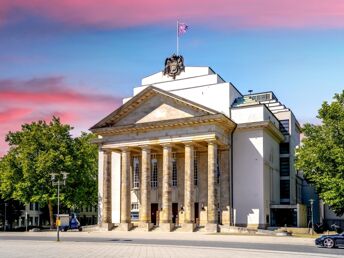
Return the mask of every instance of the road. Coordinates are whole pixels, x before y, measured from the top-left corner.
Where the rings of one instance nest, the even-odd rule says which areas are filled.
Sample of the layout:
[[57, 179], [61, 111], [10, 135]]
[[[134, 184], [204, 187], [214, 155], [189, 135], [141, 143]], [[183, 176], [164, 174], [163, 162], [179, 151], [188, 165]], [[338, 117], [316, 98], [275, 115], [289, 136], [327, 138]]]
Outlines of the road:
[[[61, 233], [61, 243], [56, 243], [56, 234], [53, 232], [37, 232], [27, 233], [0, 233], [0, 257], [31, 257], [38, 257], [42, 254], [46, 257], [69, 257], [86, 257], [91, 254], [100, 257], [189, 257], [184, 254], [188, 252], [190, 257], [261, 257], [288, 257], [344, 257], [344, 249], [327, 249], [314, 247], [314, 239], [287, 237], [258, 236], [236, 235], [210, 235], [202, 233], [171, 233], [151, 232], [147, 233], [141, 232], [94, 232], [90, 233], [82, 232], [65, 232]], [[54, 249], [59, 251], [50, 253]]]

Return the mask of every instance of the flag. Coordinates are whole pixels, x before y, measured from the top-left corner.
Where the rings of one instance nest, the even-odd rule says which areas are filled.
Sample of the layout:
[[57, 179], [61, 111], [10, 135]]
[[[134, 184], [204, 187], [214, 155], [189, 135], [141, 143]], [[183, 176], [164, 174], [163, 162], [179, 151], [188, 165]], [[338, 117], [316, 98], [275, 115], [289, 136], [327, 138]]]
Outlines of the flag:
[[181, 36], [186, 33], [188, 29], [188, 25], [184, 23], [178, 23], [178, 36]]

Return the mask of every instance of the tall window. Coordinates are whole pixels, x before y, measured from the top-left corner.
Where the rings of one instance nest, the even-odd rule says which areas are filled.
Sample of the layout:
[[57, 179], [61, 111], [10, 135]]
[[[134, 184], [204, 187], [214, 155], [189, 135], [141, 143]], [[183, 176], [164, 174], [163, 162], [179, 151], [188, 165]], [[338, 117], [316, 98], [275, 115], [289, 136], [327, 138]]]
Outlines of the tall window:
[[156, 158], [152, 158], [151, 163], [151, 188], [157, 188], [158, 186], [158, 173], [157, 160]]
[[177, 168], [176, 155], [177, 154], [173, 153], [172, 166], [172, 186], [175, 186], [176, 188], [177, 184]]
[[140, 183], [139, 172], [140, 171], [139, 164], [139, 159], [138, 157], [134, 157], [133, 164], [134, 162], [133, 166], [134, 164], [133, 168], [134, 166], [133, 173], [133, 186], [134, 188], [138, 188], [140, 187]]
[[290, 174], [290, 166], [289, 159], [288, 157], [286, 158], [280, 158], [280, 176], [289, 176]]
[[194, 152], [194, 185], [197, 186], [198, 184], [198, 161], [197, 152]]
[[289, 135], [289, 119], [285, 119], [287, 120], [280, 120], [280, 130], [283, 135]]
[[216, 163], [217, 167], [216, 176], [217, 184], [221, 183], [220, 182], [220, 167], [219, 154], [220, 154], [218, 151], [217, 156], [217, 165]]

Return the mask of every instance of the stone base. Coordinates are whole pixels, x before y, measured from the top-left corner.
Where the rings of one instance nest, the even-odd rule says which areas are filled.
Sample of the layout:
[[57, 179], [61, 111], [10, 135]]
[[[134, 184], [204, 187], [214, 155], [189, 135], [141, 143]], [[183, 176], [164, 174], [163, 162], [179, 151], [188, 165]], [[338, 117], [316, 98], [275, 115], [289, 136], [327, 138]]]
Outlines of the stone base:
[[218, 225], [214, 223], [207, 223], [205, 227], [206, 231], [210, 233], [217, 233], [218, 231]]
[[154, 224], [153, 223], [143, 222], [139, 222], [138, 227], [139, 230], [145, 231], [149, 231], [153, 228]]
[[160, 222], [159, 227], [162, 232], [171, 232], [173, 230], [174, 226], [172, 223], [161, 223]]
[[101, 223], [99, 226], [101, 230], [109, 231], [113, 229], [114, 228], [114, 224], [112, 223]]
[[196, 224], [192, 223], [183, 223], [181, 229], [183, 230], [181, 231], [189, 232], [193, 232], [195, 230]]
[[133, 224], [131, 223], [120, 223], [118, 227], [117, 228], [118, 231], [129, 231], [133, 228]]

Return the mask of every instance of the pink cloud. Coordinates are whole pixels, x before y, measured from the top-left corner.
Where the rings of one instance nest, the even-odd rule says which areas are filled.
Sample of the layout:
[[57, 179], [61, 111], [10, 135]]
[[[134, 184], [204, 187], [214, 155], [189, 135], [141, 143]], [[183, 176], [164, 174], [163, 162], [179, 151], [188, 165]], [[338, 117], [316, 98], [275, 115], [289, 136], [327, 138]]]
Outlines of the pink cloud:
[[69, 86], [60, 75], [55, 77], [36, 78], [29, 80], [0, 80], [0, 156], [4, 154], [8, 148], [5, 137], [8, 132], [19, 130], [22, 124], [40, 120], [44, 120], [49, 121], [53, 115], [60, 117], [63, 123], [67, 123], [75, 128], [74, 133], [77, 134], [82, 130], [84, 131], [114, 110], [121, 104], [121, 98], [119, 97], [95, 93], [85, 88], [81, 91]]
[[238, 0], [207, 0], [203, 1], [195, 0], [179, 0], [171, 1], [149, 0], [136, 1], [132, 0], [121, 1], [117, 0], [101, 0], [97, 1], [91, 0], [32, 0], [28, 1], [14, 0], [0, 2], [0, 12], [10, 20], [15, 20], [19, 17], [13, 17], [12, 10], [23, 10], [33, 15], [40, 16], [73, 26], [85, 26], [108, 27], [112, 28], [136, 26], [174, 21], [178, 18], [196, 23], [204, 23], [219, 27], [243, 27], [252, 28], [261, 27], [265, 28], [276, 27], [298, 28], [315, 27], [344, 28], [344, 1], [340, 0]]

